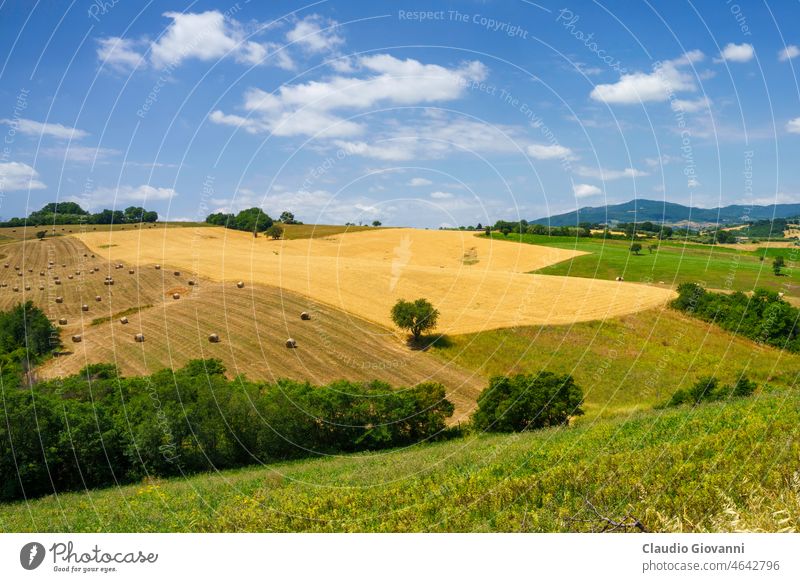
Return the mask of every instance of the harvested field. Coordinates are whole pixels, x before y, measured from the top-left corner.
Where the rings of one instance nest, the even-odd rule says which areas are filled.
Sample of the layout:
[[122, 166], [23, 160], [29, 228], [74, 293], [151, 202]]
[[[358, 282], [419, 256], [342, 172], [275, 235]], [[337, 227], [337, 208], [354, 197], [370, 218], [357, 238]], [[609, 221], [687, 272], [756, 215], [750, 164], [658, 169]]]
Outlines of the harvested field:
[[[218, 281], [271, 284], [309, 297], [316, 301], [390, 328], [389, 310], [398, 298], [428, 297], [441, 311], [439, 332], [453, 334], [524, 325], [548, 325], [609, 318], [662, 305], [675, 295], [669, 290], [642, 285], [600, 280], [526, 274], [531, 271], [584, 254], [580, 251], [529, 245], [515, 245], [476, 236], [470, 232], [403, 229], [379, 229], [304, 240], [271, 240], [221, 228], [198, 231], [190, 229], [165, 229], [142, 236], [137, 232], [91, 233], [77, 236], [108, 261], [145, 264], [162, 263]], [[469, 252], [470, 259], [466, 265], [463, 257]]]
[[[382, 379], [396, 386], [411, 385], [428, 380], [443, 382], [457, 408], [456, 417], [469, 411], [486, 380], [426, 353], [407, 349], [390, 330], [324, 305], [316, 305], [298, 294], [268, 286], [251, 285], [240, 291], [234, 286], [199, 278], [185, 271], [177, 278], [168, 262], [163, 269], [143, 268], [130, 275], [127, 268], [115, 269], [115, 263], [96, 256], [75, 237], [59, 237], [48, 240], [9, 244], [2, 249], [6, 257], [0, 260], [0, 282], [9, 284], [0, 290], [0, 310], [30, 298], [54, 321], [65, 317], [69, 323], [58, 326], [65, 351], [36, 370], [38, 376], [48, 378], [73, 374], [91, 363], [112, 362], [126, 375], [148, 374], [163, 368], [179, 368], [192, 358], [219, 358], [224, 362], [230, 375], [244, 374], [253, 379], [270, 380], [287, 377], [322, 384], [338, 379], [363, 380]], [[12, 285], [31, 282], [31, 292], [12, 292]], [[289, 336], [297, 340], [297, 349], [287, 350], [283, 344]], [[220, 335], [220, 343], [209, 343], [208, 336], [214, 332]], [[115, 277], [113, 287], [102, 284], [107, 274]], [[135, 343], [133, 336], [143, 332], [146, 342]], [[300, 320], [302, 311], [311, 314], [308, 321]], [[172, 300], [173, 292], [180, 292], [181, 301]], [[81, 335], [80, 343], [72, 343], [71, 336]], [[54, 276], [59, 276], [63, 284], [54, 286]], [[118, 320], [125, 315], [130, 323], [123, 325]], [[57, 304], [54, 297], [63, 295], [63, 303]], [[14, 267], [19, 266], [24, 276], [19, 277]], [[191, 278], [197, 283], [191, 287], [185, 283]], [[80, 307], [86, 303], [90, 309], [85, 313]], [[56, 263], [48, 270], [50, 259]], [[104, 301], [94, 301], [99, 294]], [[38, 290], [41, 281], [46, 289]]]

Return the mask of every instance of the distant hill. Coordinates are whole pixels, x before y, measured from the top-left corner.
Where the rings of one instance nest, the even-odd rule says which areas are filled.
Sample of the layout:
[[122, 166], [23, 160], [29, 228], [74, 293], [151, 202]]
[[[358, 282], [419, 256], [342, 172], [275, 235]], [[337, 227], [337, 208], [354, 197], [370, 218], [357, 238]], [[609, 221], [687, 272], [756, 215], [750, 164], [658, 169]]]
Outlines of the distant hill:
[[760, 220], [791, 217], [800, 215], [800, 204], [781, 204], [757, 206], [733, 205], [710, 209], [691, 207], [680, 204], [661, 201], [640, 199], [618, 204], [595, 207], [586, 207], [567, 213], [537, 219], [531, 222], [553, 226], [575, 226], [581, 222], [596, 223], [638, 222], [649, 221], [671, 225], [692, 223], [697, 225], [730, 224], [742, 223], [748, 220]]

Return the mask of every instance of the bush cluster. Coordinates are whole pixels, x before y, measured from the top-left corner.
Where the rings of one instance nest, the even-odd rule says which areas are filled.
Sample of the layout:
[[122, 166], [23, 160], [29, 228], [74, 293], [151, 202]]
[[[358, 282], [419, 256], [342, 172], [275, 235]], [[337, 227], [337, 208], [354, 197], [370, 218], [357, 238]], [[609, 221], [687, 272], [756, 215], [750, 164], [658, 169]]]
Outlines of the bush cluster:
[[684, 283], [678, 286], [678, 296], [672, 303], [672, 307], [706, 321], [712, 322], [729, 331], [737, 333], [756, 341], [794, 352], [800, 351], [800, 339], [797, 326], [800, 311], [782, 299], [778, 293], [758, 288], [751, 296], [738, 291], [730, 294], [710, 292], [695, 283]]
[[227, 213], [215, 213], [211, 214], [206, 218], [205, 222], [213, 225], [226, 227], [230, 229], [256, 233], [266, 231], [275, 224], [272, 218], [259, 208], [254, 207], [249, 209], [243, 210], [237, 214]]
[[194, 360], [178, 371], [164, 370], [147, 377], [120, 378], [114, 365], [91, 365], [76, 376], [13, 389], [14, 375], [5, 375], [0, 428], [0, 501], [134, 481], [146, 476], [168, 476], [311, 456], [400, 446], [448, 435], [445, 422], [454, 410], [441, 384], [426, 383], [398, 391], [382, 382], [363, 383], [339, 381], [323, 387], [287, 380], [271, 384], [249, 382], [243, 378], [227, 379], [219, 360]]
[[697, 405], [702, 403], [719, 401], [731, 398], [740, 398], [750, 396], [755, 392], [757, 385], [742, 374], [733, 385], [721, 385], [716, 377], [710, 376], [700, 378], [690, 389], [682, 389], [675, 392], [665, 406], [673, 407], [685, 404]]

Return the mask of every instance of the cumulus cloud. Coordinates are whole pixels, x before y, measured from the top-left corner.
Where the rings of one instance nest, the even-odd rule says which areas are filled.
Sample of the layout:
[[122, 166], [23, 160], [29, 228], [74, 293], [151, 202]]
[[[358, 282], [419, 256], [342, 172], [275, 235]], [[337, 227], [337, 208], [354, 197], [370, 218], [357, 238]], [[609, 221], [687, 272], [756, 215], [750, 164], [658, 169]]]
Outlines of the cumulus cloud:
[[74, 201], [89, 209], [94, 209], [102, 207], [106, 208], [119, 202], [150, 202], [170, 200], [179, 194], [172, 188], [157, 187], [147, 184], [137, 186], [123, 185], [116, 187], [102, 187], [74, 196], [68, 197], [68, 201]]
[[800, 48], [795, 45], [788, 45], [778, 53], [778, 57], [780, 61], [786, 61], [795, 58], [800, 55]]
[[335, 21], [327, 20], [318, 15], [311, 15], [296, 22], [294, 26], [286, 35], [287, 41], [297, 44], [309, 52], [313, 53], [332, 52], [344, 43], [344, 39], [336, 33], [337, 24]]
[[139, 50], [140, 43], [132, 39], [126, 39], [119, 37], [107, 37], [98, 39], [97, 57], [105, 65], [120, 72], [128, 72], [146, 64], [143, 55]]
[[364, 56], [358, 59], [358, 66], [372, 74], [365, 77], [335, 76], [327, 80], [283, 85], [274, 93], [254, 88], [245, 92], [243, 108], [250, 114], [247, 118], [218, 111], [212, 112], [210, 118], [213, 122], [241, 127], [252, 133], [267, 132], [283, 136], [324, 134], [329, 137], [349, 137], [362, 133], [365, 127], [358, 123], [346, 119], [337, 112], [345, 110], [365, 110], [382, 105], [412, 105], [453, 100], [464, 94], [466, 82], [483, 80], [487, 73], [486, 67], [478, 61], [471, 61], [454, 68], [422, 63], [413, 59], [402, 60], [387, 54]]
[[623, 178], [630, 178], [646, 176], [649, 173], [633, 168], [626, 168], [622, 170], [611, 170], [597, 167], [580, 166], [576, 171], [577, 174], [583, 177], [593, 178], [605, 181], [615, 180]]
[[414, 187], [419, 187], [433, 184], [432, 181], [424, 178], [416, 177], [410, 180], [406, 185]]
[[676, 99], [671, 102], [672, 111], [692, 113], [708, 109], [711, 105], [711, 100], [707, 97], [702, 97], [694, 100]]
[[42, 189], [46, 188], [45, 184], [39, 180], [39, 174], [34, 168], [27, 164], [18, 162], [8, 162], [6, 163], [0, 163], [0, 193], [7, 191], [16, 191]]
[[10, 126], [17, 132], [25, 135], [38, 136], [48, 136], [60, 139], [80, 139], [90, 134], [82, 130], [56, 123], [44, 123], [28, 119], [18, 118], [20, 119], [0, 119], [0, 123]]
[[717, 62], [725, 61], [743, 63], [752, 60], [754, 56], [754, 48], [751, 44], [743, 43], [738, 45], [734, 43], [728, 43], [723, 49], [720, 54], [720, 58]]
[[791, 133], [795, 133], [800, 134], [800, 116], [787, 122], [786, 126], [786, 130]]
[[616, 83], [596, 85], [590, 94], [591, 99], [611, 104], [627, 104], [664, 101], [668, 100], [672, 94], [685, 91], [696, 91], [696, 86], [693, 76], [685, 70], [688, 66], [703, 60], [705, 55], [697, 49], [686, 53], [679, 58], [662, 62], [656, 65], [651, 73], [639, 72], [622, 75]]
[[430, 193], [430, 197], [434, 199], [450, 199], [454, 198], [454, 194], [450, 193], [451, 192], [439, 191], [435, 191]]
[[596, 186], [588, 184], [581, 183], [579, 184], [573, 184], [573, 190], [574, 196], [578, 198], [591, 196], [601, 194], [602, 190]]
[[337, 140], [333, 143], [349, 155], [359, 155], [385, 161], [403, 161], [413, 159], [415, 154], [414, 149], [414, 144], [400, 142], [371, 144], [361, 141], [352, 142], [348, 141]]
[[574, 159], [574, 155], [571, 149], [557, 144], [550, 145], [536, 144], [532, 144], [527, 147], [527, 152], [530, 157], [541, 160], [560, 159]]

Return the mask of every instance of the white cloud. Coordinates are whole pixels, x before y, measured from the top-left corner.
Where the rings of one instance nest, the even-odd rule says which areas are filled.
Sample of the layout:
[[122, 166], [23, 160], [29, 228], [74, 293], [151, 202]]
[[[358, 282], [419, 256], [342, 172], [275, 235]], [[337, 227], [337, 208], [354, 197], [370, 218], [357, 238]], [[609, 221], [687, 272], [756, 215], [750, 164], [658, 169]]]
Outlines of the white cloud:
[[358, 155], [386, 161], [403, 161], [413, 159], [415, 154], [414, 149], [414, 143], [404, 143], [400, 141], [392, 143], [369, 144], [362, 141], [354, 142], [337, 140], [333, 143], [349, 155]]
[[786, 130], [791, 133], [795, 133], [800, 134], [800, 116], [787, 122], [786, 126]]
[[336, 34], [337, 22], [323, 19], [320, 15], [311, 15], [297, 22], [294, 27], [287, 33], [286, 38], [289, 42], [295, 43], [301, 46], [309, 52], [314, 53], [331, 52], [344, 43], [344, 39]]
[[795, 58], [800, 55], [800, 48], [795, 45], [788, 45], [778, 53], [778, 57], [780, 61], [786, 61]]
[[402, 60], [386, 54], [359, 57], [358, 65], [373, 74], [363, 78], [336, 76], [324, 81], [313, 81], [302, 84], [285, 84], [273, 94], [256, 88], [245, 92], [244, 109], [252, 115], [245, 123], [242, 117], [216, 111], [209, 117], [214, 122], [240, 126], [254, 133], [262, 131], [284, 136], [301, 135], [315, 135], [323, 131], [328, 137], [349, 137], [363, 132], [365, 127], [355, 122], [347, 120], [335, 112], [342, 110], [365, 110], [382, 105], [410, 105], [450, 101], [463, 95], [467, 81], [483, 80], [488, 72], [481, 62], [472, 61], [455, 68], [449, 68], [438, 65], [421, 63], [413, 59]]
[[18, 162], [9, 162], [7, 163], [0, 163], [0, 192], [42, 189], [46, 188], [46, 185], [40, 181], [38, 172], [32, 167], [26, 164]]
[[433, 183], [432, 181], [424, 178], [416, 177], [410, 180], [407, 184], [408, 186], [417, 187], [429, 185]]
[[267, 48], [253, 41], [246, 40], [246, 34], [243, 26], [235, 20], [227, 18], [216, 9], [200, 13], [167, 12], [162, 15], [173, 20], [157, 41], [152, 42], [150, 46], [152, 64], [157, 68], [178, 65], [185, 60], [194, 58], [205, 61], [214, 60], [229, 56], [242, 63], [255, 64], [262, 62], [267, 55]]
[[176, 191], [171, 188], [155, 187], [147, 184], [136, 186], [122, 185], [118, 187], [102, 187], [74, 196], [68, 197], [68, 201], [74, 201], [89, 209], [94, 209], [102, 207], [106, 208], [119, 202], [149, 202], [169, 200], [178, 195]]
[[703, 53], [697, 49], [689, 52], [678, 58], [660, 63], [649, 73], [639, 72], [622, 75], [617, 83], [596, 85], [589, 96], [593, 99], [611, 104], [628, 104], [650, 102], [665, 101], [669, 99], [671, 94], [683, 91], [695, 91], [696, 87], [692, 75], [682, 69], [687, 66], [702, 61], [704, 57]]
[[680, 112], [692, 113], [708, 109], [711, 105], [711, 100], [707, 97], [702, 97], [694, 100], [674, 99], [671, 103], [671, 107], [673, 111]]
[[728, 43], [723, 49], [720, 54], [720, 58], [717, 62], [726, 61], [744, 63], [753, 59], [754, 55], [754, 49], [751, 44], [745, 43], [738, 45], [734, 43]]
[[626, 168], [622, 170], [613, 170], [584, 166], [580, 166], [576, 171], [577, 174], [583, 177], [593, 178], [605, 181], [615, 180], [623, 178], [630, 178], [646, 176], [649, 174], [648, 173], [634, 168]]
[[74, 128], [55, 123], [44, 123], [28, 119], [18, 118], [20, 119], [0, 119], [0, 123], [7, 125], [13, 128], [18, 132], [22, 134], [34, 136], [48, 136], [63, 139], [80, 139], [89, 135], [87, 132]]
[[593, 185], [581, 183], [582, 184], [573, 184], [573, 192], [576, 198], [593, 196], [602, 193], [601, 189]]
[[569, 160], [574, 159], [574, 155], [571, 149], [557, 144], [550, 145], [536, 144], [532, 144], [527, 147], [527, 152], [530, 157], [541, 160], [560, 159]]
[[435, 191], [430, 193], [430, 197], [434, 199], [452, 199], [455, 195], [449, 192], [439, 191]]
[[116, 37], [98, 38], [99, 46], [97, 50], [97, 56], [103, 63], [120, 72], [129, 72], [145, 64], [143, 55], [139, 52], [138, 47], [139, 43], [135, 40]]
[[61, 147], [43, 148], [42, 153], [47, 156], [73, 162], [82, 163], [87, 163], [100, 161], [119, 154], [119, 150], [109, 148], [95, 147], [91, 147], [76, 145], [70, 145], [67, 147]]

